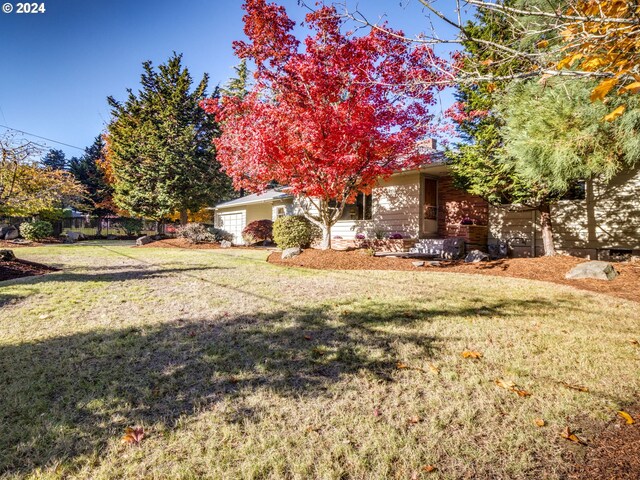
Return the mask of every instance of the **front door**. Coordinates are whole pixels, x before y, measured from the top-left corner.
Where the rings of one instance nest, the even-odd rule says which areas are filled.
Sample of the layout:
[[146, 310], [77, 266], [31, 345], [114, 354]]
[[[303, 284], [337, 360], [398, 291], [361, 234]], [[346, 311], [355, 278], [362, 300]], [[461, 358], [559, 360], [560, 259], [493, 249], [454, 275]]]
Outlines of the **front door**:
[[437, 215], [438, 209], [437, 200], [437, 179], [433, 178], [423, 178], [423, 200], [422, 223], [422, 234], [428, 237], [437, 235], [438, 227]]

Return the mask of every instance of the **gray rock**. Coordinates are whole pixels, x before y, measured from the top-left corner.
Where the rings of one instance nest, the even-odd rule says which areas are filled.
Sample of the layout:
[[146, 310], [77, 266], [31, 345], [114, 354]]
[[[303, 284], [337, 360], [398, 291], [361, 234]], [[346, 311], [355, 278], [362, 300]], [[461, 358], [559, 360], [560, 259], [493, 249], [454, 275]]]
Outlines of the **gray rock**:
[[0, 239], [3, 239], [4, 237], [4, 236], [11, 226], [7, 224], [0, 224]]
[[115, 235], [107, 235], [106, 239], [109, 240], [117, 240], [118, 237]]
[[74, 243], [80, 239], [84, 239], [84, 235], [82, 234], [83, 233], [70, 231], [65, 234], [65, 242], [68, 243]]
[[12, 250], [4, 249], [0, 251], [0, 261], [10, 261], [15, 260], [15, 256]]
[[438, 261], [430, 261], [426, 264], [429, 266], [433, 267], [437, 267], [441, 266], [442, 262]]
[[143, 237], [139, 237], [136, 241], [136, 246], [142, 246], [153, 242], [155, 240], [150, 236], [141, 236]]
[[489, 260], [489, 256], [485, 253], [479, 250], [472, 250], [472, 251], [468, 253], [464, 260], [467, 263], [478, 263], [483, 261], [487, 261]]
[[423, 261], [413, 261], [412, 264], [415, 267], [423, 267], [425, 264], [425, 262]]
[[489, 255], [492, 260], [506, 258], [508, 254], [508, 244], [500, 239], [497, 243], [488, 244], [488, 251]]
[[443, 239], [442, 250], [442, 258], [449, 259], [453, 260], [462, 258], [464, 256], [464, 252], [465, 246], [464, 239], [459, 237], [452, 237]]
[[294, 257], [301, 254], [302, 250], [298, 247], [293, 247], [291, 248], [285, 249], [282, 253], [282, 259], [286, 259]]
[[9, 226], [4, 235], [4, 239], [7, 240], [13, 240], [19, 237], [20, 234], [18, 229], [14, 226]]
[[224, 240], [220, 243], [221, 248], [230, 248], [232, 247], [232, 243], [230, 241]]
[[589, 261], [577, 265], [564, 276], [568, 279], [581, 279], [588, 278], [604, 280], [612, 280], [619, 275], [618, 274], [611, 263], [600, 261]]

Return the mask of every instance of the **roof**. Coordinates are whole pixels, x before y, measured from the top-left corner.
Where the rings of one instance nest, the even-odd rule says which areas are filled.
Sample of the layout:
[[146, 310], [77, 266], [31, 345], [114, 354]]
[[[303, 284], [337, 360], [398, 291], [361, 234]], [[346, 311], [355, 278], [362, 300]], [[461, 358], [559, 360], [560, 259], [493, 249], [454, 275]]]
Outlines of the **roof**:
[[282, 189], [270, 189], [261, 193], [249, 195], [215, 205], [215, 208], [225, 208], [235, 206], [240, 206], [244, 205], [271, 202], [278, 200], [284, 200], [294, 198], [290, 194], [283, 192]]

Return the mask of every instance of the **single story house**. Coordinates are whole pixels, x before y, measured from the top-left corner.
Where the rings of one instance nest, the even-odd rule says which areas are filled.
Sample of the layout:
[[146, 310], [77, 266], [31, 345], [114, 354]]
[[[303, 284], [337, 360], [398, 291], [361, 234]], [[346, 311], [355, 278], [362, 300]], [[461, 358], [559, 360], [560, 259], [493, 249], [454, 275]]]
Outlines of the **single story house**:
[[[359, 195], [355, 202], [345, 208], [342, 218], [332, 228], [332, 244], [334, 248], [344, 248], [353, 243], [359, 233], [370, 239], [399, 234], [408, 239], [440, 239], [452, 237], [464, 238], [467, 249], [486, 249], [489, 243], [507, 242], [511, 256], [534, 256], [543, 254], [539, 215], [535, 210], [514, 206], [491, 206], [484, 199], [455, 188], [443, 154], [437, 153], [431, 156], [431, 161], [417, 169], [395, 173], [374, 187], [371, 195]], [[558, 251], [591, 258], [609, 258], [619, 256], [640, 254], [640, 165], [635, 170], [621, 174], [608, 183], [589, 181], [580, 186], [573, 198], [557, 202], [552, 209], [554, 237]], [[262, 219], [274, 220], [281, 216], [301, 213], [295, 199], [283, 189], [273, 189], [260, 194], [250, 195], [216, 205], [215, 210], [215, 225], [232, 233], [236, 244], [243, 244], [241, 230], [252, 221]]]

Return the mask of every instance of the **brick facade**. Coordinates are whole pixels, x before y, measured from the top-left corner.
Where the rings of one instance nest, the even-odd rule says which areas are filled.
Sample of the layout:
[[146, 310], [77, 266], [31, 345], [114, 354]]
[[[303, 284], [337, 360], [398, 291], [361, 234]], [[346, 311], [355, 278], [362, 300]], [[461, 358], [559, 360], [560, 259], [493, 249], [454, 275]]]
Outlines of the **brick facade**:
[[[462, 237], [470, 248], [486, 248], [488, 233], [489, 209], [488, 202], [479, 197], [470, 194], [454, 187], [451, 177], [438, 178], [438, 234], [441, 238], [456, 237]], [[469, 220], [474, 223], [470, 225], [462, 225], [463, 220]]]

